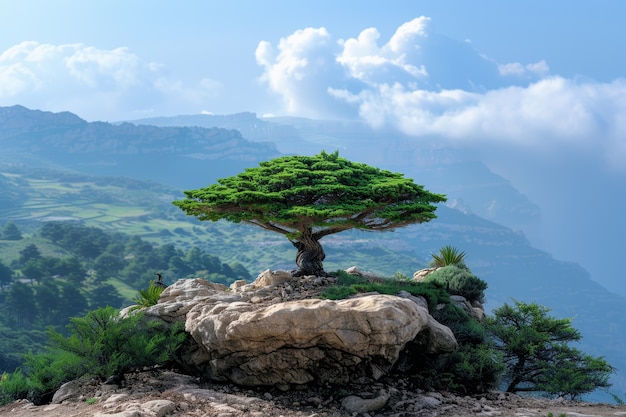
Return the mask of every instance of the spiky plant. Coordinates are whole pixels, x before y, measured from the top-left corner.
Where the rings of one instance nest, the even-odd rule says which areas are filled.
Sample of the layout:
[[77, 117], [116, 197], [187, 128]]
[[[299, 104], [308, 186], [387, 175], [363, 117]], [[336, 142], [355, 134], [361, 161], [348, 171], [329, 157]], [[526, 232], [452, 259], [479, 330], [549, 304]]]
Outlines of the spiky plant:
[[143, 289], [139, 290], [139, 296], [135, 300], [136, 305], [137, 303], [137, 308], [148, 307], [156, 305], [164, 288], [160, 286], [155, 285], [151, 282], [147, 289]]
[[455, 247], [450, 245], [446, 245], [440, 249], [438, 254], [432, 254], [431, 267], [442, 267], [452, 265], [463, 267], [465, 268], [464, 261], [466, 254], [464, 251], [460, 251]]

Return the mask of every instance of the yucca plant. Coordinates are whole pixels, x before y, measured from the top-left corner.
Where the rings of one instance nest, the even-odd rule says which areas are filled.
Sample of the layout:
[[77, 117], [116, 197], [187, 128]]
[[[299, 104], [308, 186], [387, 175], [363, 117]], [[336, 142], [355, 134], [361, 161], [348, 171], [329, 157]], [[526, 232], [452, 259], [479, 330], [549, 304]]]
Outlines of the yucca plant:
[[464, 262], [465, 257], [466, 253], [457, 249], [457, 248], [450, 245], [446, 245], [439, 250], [439, 254], [432, 254], [432, 260], [429, 266], [436, 267], [442, 267], [446, 266], [453, 265], [461, 267], [465, 267]]

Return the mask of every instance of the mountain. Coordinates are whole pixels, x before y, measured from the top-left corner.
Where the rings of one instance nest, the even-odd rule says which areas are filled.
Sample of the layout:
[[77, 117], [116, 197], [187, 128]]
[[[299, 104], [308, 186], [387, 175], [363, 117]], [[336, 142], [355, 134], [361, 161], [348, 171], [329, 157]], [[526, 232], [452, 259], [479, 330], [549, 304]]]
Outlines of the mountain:
[[[11, 163], [21, 163], [33, 166], [74, 170], [95, 175], [113, 175], [149, 179], [180, 186], [195, 187], [212, 182], [218, 177], [233, 175], [246, 167], [280, 155], [274, 144], [267, 142], [252, 142], [243, 138], [238, 131], [219, 128], [181, 127], [160, 128], [153, 126], [126, 123], [119, 125], [101, 122], [87, 122], [70, 113], [53, 113], [27, 109], [21, 106], [0, 107], [0, 162]], [[201, 180], [196, 180], [195, 176], [200, 176]]]
[[[184, 216], [170, 204], [183, 189], [200, 187], [281, 154], [282, 147], [268, 142], [272, 134], [254, 136], [263, 142], [253, 141], [232, 128], [240, 117], [250, 131], [286, 132], [279, 143], [319, 148], [313, 152], [339, 150], [344, 157], [404, 173], [431, 191], [448, 194], [449, 206], [440, 206], [435, 221], [386, 233], [346, 232], [327, 237], [322, 241], [327, 253], [325, 268], [330, 271], [355, 265], [389, 277], [398, 272], [408, 276], [428, 263], [431, 253], [448, 244], [467, 251], [469, 268], [488, 283], [486, 308], [493, 309], [513, 298], [528, 302], [534, 301], [551, 308], [554, 316], [574, 318], [573, 324], [584, 336], [580, 349], [594, 355], [602, 355], [620, 371], [614, 379], [615, 392], [626, 391], [626, 359], [623, 355], [626, 343], [626, 304], [623, 297], [610, 292], [593, 280], [587, 271], [575, 263], [561, 261], [533, 246], [522, 231], [538, 222], [542, 213], [539, 207], [514, 188], [508, 180], [492, 172], [476, 157], [428, 140], [417, 149], [405, 138], [389, 132], [375, 132], [349, 122], [324, 122], [299, 119], [256, 120], [250, 114], [214, 120], [231, 123], [231, 128], [186, 126], [158, 127], [132, 123], [88, 123], [69, 113], [46, 113], [15, 106], [0, 109], [0, 199], [0, 226], [10, 220], [20, 225], [56, 217], [75, 218], [87, 224], [121, 231], [180, 246], [199, 245], [227, 262], [240, 262], [253, 273], [268, 269], [294, 269], [295, 250], [283, 236], [241, 224], [203, 223]], [[120, 175], [151, 181], [143, 183], [123, 183]], [[118, 184], [104, 196], [97, 192], [112, 184]], [[285, 130], [265, 124], [294, 124]], [[154, 187], [154, 182], [168, 184], [165, 188]], [[89, 204], [99, 197], [96, 206]]]

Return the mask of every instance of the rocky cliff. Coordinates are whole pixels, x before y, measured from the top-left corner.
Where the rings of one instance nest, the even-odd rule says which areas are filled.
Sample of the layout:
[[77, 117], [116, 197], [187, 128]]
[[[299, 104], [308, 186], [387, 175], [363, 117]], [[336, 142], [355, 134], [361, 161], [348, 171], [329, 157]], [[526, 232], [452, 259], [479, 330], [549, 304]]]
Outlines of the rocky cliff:
[[456, 349], [457, 343], [451, 330], [437, 322], [429, 313], [426, 301], [418, 297], [372, 294], [336, 301], [315, 298], [321, 290], [332, 283], [333, 278], [310, 277], [291, 279], [291, 273], [267, 270], [249, 285], [235, 284], [230, 288], [201, 279], [180, 280], [164, 290], [158, 304], [146, 310], [146, 314], [169, 322], [182, 321], [193, 342], [186, 349], [181, 358], [184, 367], [191, 373], [213, 381], [226, 381], [246, 386], [274, 386], [287, 388], [313, 382], [317, 384], [346, 384], [355, 379], [378, 380], [392, 369], [409, 343], [412, 349], [422, 349], [429, 353], [446, 353]]

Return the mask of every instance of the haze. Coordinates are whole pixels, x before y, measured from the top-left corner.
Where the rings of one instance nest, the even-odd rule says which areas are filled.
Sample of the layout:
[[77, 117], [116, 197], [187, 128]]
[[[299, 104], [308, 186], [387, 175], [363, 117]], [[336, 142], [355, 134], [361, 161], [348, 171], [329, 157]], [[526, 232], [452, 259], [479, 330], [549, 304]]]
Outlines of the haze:
[[198, 113], [226, 114], [248, 111], [267, 116], [295, 116], [322, 119], [362, 120], [375, 129], [409, 137], [417, 148], [427, 141], [454, 148], [483, 161], [541, 208], [541, 225], [523, 230], [534, 245], [547, 250], [559, 259], [580, 263], [605, 287], [626, 296], [620, 264], [621, 245], [626, 228], [622, 215], [626, 210], [626, 59], [623, 55], [625, 3], [619, 0], [590, 2], [544, 1], [471, 3], [462, 1], [400, 1], [391, 3], [267, 1], [263, 2], [145, 1], [121, 2], [32, 1], [0, 2], [0, 106], [22, 105], [34, 109], [72, 112], [89, 121], [114, 121]]

